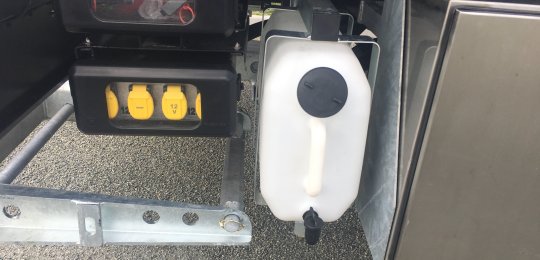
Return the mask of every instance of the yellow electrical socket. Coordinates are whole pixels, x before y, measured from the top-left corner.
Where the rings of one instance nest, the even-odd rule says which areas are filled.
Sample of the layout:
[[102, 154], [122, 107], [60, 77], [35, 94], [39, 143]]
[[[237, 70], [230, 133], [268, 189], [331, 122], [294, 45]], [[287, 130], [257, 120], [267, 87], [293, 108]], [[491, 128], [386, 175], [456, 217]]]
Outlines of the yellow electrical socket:
[[105, 90], [106, 97], [106, 101], [108, 114], [109, 119], [112, 119], [116, 117], [118, 113], [119, 109], [118, 99], [117, 98], [115, 93], [111, 90], [110, 86], [107, 86]]
[[182, 91], [180, 85], [168, 85], [166, 90], [163, 95], [162, 100], [162, 111], [165, 117], [170, 120], [180, 120], [184, 118], [187, 112], [188, 107], [187, 106], [187, 100], [184, 93]]
[[147, 89], [147, 85], [143, 84], [133, 84], [131, 90], [128, 95], [128, 109], [130, 114], [134, 119], [141, 120], [145, 120], [149, 119], [152, 115], [154, 111], [154, 103], [151, 95]]
[[201, 118], [202, 120], [202, 114], [201, 99], [201, 95], [199, 92], [196, 97], [196, 104], [195, 109], [196, 114], [200, 120]]

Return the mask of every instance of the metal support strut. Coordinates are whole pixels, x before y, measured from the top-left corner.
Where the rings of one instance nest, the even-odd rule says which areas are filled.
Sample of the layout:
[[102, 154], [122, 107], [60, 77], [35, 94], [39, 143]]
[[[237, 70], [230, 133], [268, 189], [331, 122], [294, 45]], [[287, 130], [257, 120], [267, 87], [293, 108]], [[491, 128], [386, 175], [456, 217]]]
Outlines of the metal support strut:
[[0, 173], [0, 184], [10, 184], [22, 171], [25, 167], [56, 132], [64, 123], [74, 111], [73, 104], [65, 104], [47, 123], [29, 142], [10, 162]]

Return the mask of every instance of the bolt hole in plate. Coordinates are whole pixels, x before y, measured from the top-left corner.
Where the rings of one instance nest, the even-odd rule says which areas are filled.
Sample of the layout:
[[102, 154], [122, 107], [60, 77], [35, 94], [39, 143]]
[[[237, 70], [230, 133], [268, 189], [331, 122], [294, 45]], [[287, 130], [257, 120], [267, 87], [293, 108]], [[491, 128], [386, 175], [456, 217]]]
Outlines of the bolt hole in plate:
[[191, 225], [189, 226], [196, 224], [196, 223], [199, 219], [199, 217], [196, 213], [192, 212], [186, 212], [182, 217], [182, 221], [187, 225]]
[[15, 219], [20, 217], [21, 212], [20, 208], [14, 205], [8, 205], [3, 207], [3, 212], [5, 216], [11, 219]]
[[97, 224], [95, 219], [90, 217], [86, 217], [85, 220], [85, 227], [86, 231], [90, 236], [94, 236], [97, 232]]
[[148, 224], [154, 224], [158, 222], [160, 218], [160, 216], [157, 212], [152, 210], [149, 210], [144, 212], [142, 217], [145, 223], [146, 222]]

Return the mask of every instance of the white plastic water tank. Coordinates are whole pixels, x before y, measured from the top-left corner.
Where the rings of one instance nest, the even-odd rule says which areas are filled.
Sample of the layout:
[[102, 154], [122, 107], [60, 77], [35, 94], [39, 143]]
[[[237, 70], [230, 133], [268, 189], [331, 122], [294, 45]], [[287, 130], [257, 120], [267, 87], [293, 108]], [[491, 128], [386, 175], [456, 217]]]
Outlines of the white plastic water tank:
[[[260, 130], [259, 143], [260, 185], [262, 194], [270, 209], [277, 218], [287, 221], [302, 221], [302, 215], [312, 207], [325, 222], [335, 221], [348, 209], [357, 196], [361, 174], [370, 112], [371, 92], [367, 79], [360, 64], [348, 44], [285, 38], [273, 38], [268, 42], [264, 64], [264, 77], [258, 81], [263, 83], [260, 95]], [[265, 27], [262, 38], [271, 30], [305, 30], [300, 15], [294, 11], [276, 11]]]

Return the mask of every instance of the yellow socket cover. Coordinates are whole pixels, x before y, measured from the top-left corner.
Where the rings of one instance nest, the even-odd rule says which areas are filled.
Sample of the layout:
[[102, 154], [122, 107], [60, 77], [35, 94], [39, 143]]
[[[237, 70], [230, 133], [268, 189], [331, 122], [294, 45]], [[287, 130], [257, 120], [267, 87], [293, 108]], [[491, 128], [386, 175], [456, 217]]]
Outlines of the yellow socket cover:
[[112, 119], [116, 117], [118, 113], [119, 109], [118, 99], [117, 98], [115, 94], [110, 88], [110, 86], [107, 86], [105, 90], [106, 98], [106, 102], [107, 106], [108, 114], [109, 119]]
[[154, 105], [153, 100], [151, 95], [147, 89], [147, 85], [143, 84], [133, 84], [131, 90], [128, 95], [128, 109], [130, 114], [134, 119], [141, 120], [145, 120], [149, 119], [152, 115], [154, 110]]
[[195, 109], [196, 114], [200, 120], [201, 118], [202, 120], [202, 114], [201, 99], [201, 95], [199, 92], [196, 97], [196, 104]]
[[184, 94], [181, 89], [180, 85], [168, 85], [166, 90], [163, 95], [162, 100], [162, 110], [165, 117], [170, 120], [180, 120], [184, 118], [187, 112], [188, 107], [187, 106], [187, 100]]

